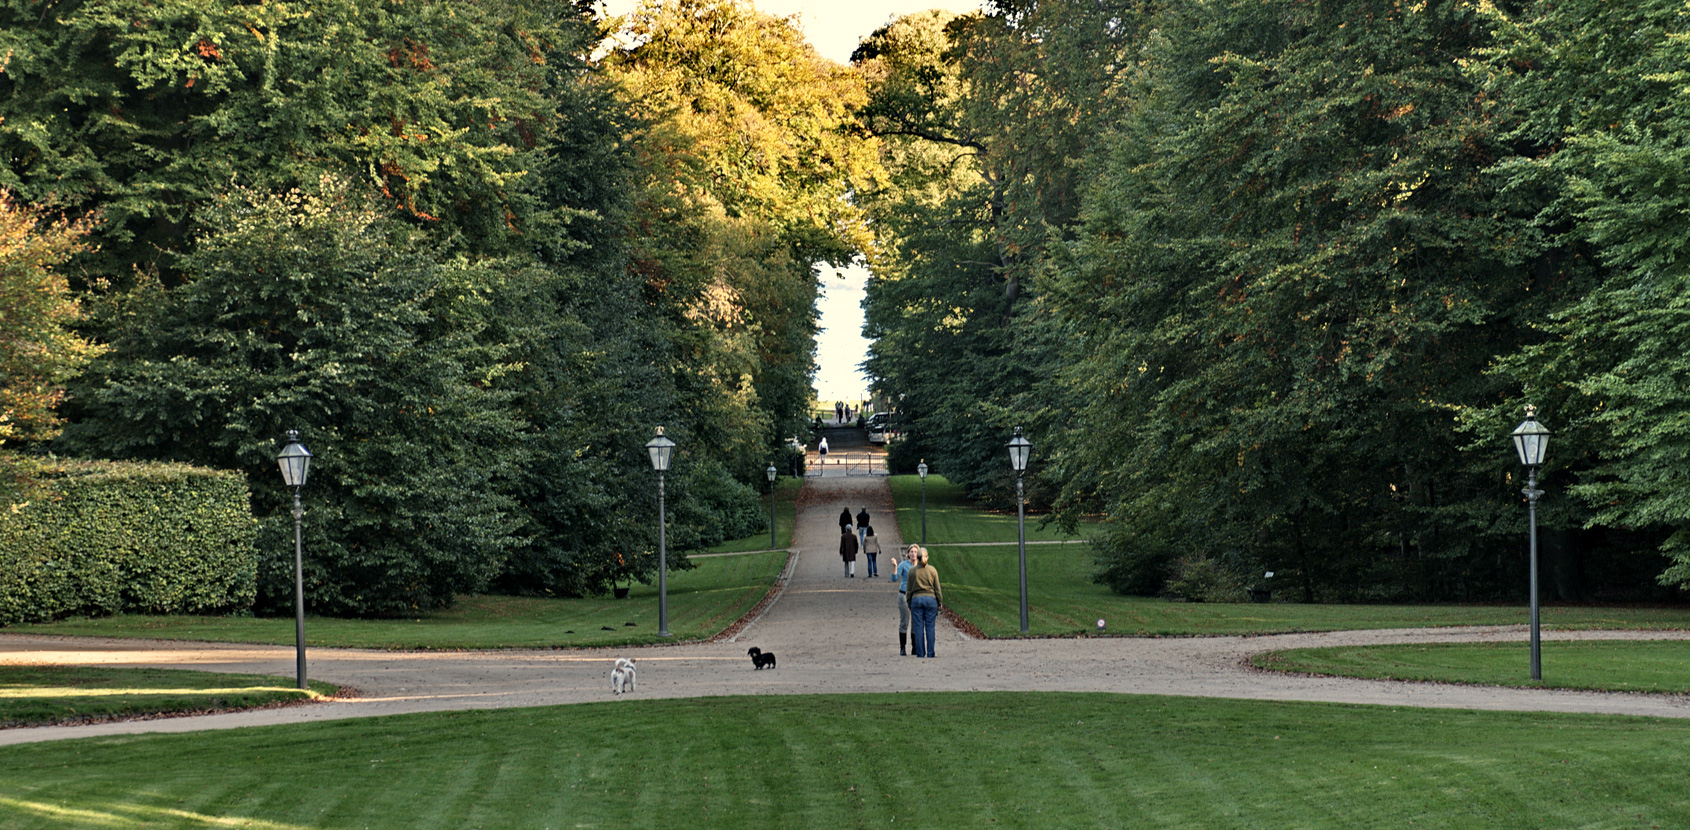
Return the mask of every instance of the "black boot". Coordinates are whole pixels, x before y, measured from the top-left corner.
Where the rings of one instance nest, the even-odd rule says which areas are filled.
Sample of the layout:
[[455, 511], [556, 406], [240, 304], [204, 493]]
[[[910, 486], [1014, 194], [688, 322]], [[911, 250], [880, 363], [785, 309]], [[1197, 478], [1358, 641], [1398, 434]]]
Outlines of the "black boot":
[[900, 652], [900, 656], [907, 656], [906, 646], [907, 648], [907, 638], [908, 636], [906, 632], [899, 632]]

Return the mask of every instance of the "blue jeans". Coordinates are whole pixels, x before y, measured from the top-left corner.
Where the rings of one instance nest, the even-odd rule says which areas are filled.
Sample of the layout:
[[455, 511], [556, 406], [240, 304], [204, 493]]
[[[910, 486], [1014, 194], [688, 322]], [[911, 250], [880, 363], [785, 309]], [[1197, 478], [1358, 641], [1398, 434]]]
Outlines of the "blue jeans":
[[909, 600], [909, 605], [912, 618], [911, 634], [913, 655], [917, 657], [933, 657], [935, 649], [935, 631], [939, 608], [936, 597], [924, 593]]

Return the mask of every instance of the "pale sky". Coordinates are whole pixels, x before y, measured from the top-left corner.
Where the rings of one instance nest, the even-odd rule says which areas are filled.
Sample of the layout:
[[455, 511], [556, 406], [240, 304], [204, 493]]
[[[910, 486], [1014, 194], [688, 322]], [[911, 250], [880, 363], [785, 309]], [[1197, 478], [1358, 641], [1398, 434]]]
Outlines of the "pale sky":
[[[869, 341], [862, 336], [863, 312], [861, 307], [868, 273], [864, 267], [839, 269], [823, 266], [818, 308], [822, 332], [817, 339], [819, 368], [815, 380], [819, 400], [824, 403], [842, 400], [854, 402], [865, 395], [868, 383], [859, 366], [866, 357]], [[799, 14], [806, 38], [822, 56], [845, 64], [861, 39], [896, 16], [937, 8], [958, 12], [977, 11], [981, 6], [980, 0], [834, 0], [828, 3], [811, 0], [753, 0], [752, 5], [763, 12], [784, 17]], [[609, 15], [625, 14], [633, 9], [636, 0], [604, 0], [603, 5]]]

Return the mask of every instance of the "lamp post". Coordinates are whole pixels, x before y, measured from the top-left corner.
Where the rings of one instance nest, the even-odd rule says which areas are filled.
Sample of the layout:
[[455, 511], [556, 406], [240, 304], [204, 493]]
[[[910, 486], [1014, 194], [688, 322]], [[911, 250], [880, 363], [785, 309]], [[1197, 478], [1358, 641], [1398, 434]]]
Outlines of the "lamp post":
[[1526, 419], [1511, 434], [1522, 464], [1528, 468], [1528, 484], [1522, 492], [1527, 498], [1529, 506], [1530, 566], [1530, 672], [1532, 680], [1541, 680], [1541, 665], [1536, 504], [1543, 491], [1537, 489], [1537, 473], [1544, 460], [1550, 432], [1535, 420], [1536, 406], [1526, 406]]
[[1016, 475], [1018, 531], [1019, 562], [1020, 612], [1020, 631], [1024, 634], [1029, 632], [1028, 598], [1024, 520], [1024, 475], [1033, 445], [1023, 436], [1021, 427], [1016, 427], [1014, 436], [1008, 445], [1011, 463]]
[[775, 525], [775, 483], [777, 476], [777, 468], [771, 463], [765, 471], [769, 486], [771, 550], [777, 549]]
[[288, 430], [286, 434], [287, 442], [277, 459], [285, 485], [293, 489], [293, 504], [292, 511], [295, 533], [295, 549], [296, 662], [297, 688], [304, 690], [307, 686], [307, 676], [304, 629], [303, 581], [302, 574], [302, 519], [303, 513], [300, 491], [307, 481], [312, 454], [299, 441], [299, 433], [295, 430]]
[[926, 504], [926, 491], [925, 484], [929, 469], [923, 458], [918, 465], [917, 471], [921, 481], [922, 502], [921, 513], [921, 543], [924, 547], [927, 541]]
[[669, 468], [675, 443], [663, 435], [663, 427], [658, 427], [656, 436], [645, 445], [653, 468], [657, 474], [659, 498], [659, 626], [658, 637], [670, 637], [667, 625], [666, 581], [666, 542], [665, 485], [664, 475]]

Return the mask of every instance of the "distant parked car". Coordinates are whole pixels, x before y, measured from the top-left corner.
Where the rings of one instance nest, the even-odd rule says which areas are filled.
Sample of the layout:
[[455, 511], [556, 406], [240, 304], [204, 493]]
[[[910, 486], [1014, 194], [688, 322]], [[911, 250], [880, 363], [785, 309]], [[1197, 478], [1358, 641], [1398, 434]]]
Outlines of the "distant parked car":
[[891, 432], [887, 423], [883, 421], [877, 424], [871, 422], [867, 428], [867, 437], [870, 444], [884, 444], [888, 442]]

